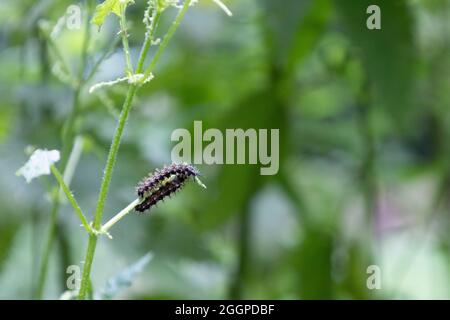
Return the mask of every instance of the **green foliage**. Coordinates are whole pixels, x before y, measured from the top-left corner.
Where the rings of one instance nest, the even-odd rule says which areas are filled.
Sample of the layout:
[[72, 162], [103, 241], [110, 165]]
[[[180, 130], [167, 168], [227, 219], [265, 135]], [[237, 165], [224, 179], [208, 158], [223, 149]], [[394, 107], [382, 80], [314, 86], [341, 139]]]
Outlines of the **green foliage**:
[[[135, 199], [134, 185], [150, 171], [170, 162], [171, 132], [179, 127], [191, 130], [194, 120], [203, 120], [203, 128], [280, 128], [280, 172], [274, 176], [261, 176], [255, 165], [197, 165], [208, 188], [205, 192], [193, 184], [143, 217], [130, 213], [110, 230], [113, 241], [101, 235], [92, 261], [91, 285], [86, 286], [86, 297], [106, 292], [101, 298], [192, 299], [210, 298], [297, 299], [448, 298], [449, 251], [448, 242], [449, 147], [450, 127], [448, 1], [364, 0], [266, 0], [224, 1], [235, 13], [230, 19], [210, 1], [200, 1], [187, 14], [180, 30], [164, 38], [178, 12], [169, 0], [149, 1], [165, 12], [158, 19], [147, 1], [128, 1], [121, 11], [119, 1], [104, 1], [87, 15], [83, 4], [81, 29], [62, 28], [52, 36], [53, 27], [72, 3], [68, 1], [10, 1], [0, 3], [2, 27], [0, 34], [0, 168], [0, 268], [1, 298], [34, 298], [38, 280], [43, 277], [42, 298], [58, 298], [66, 290], [67, 266], [84, 261], [86, 234], [69, 201], [56, 201], [56, 181], [51, 177], [41, 177], [29, 185], [13, 174], [28, 159], [28, 151], [38, 148], [61, 149], [61, 160], [56, 164], [63, 178], [66, 165], [77, 159], [72, 178], [65, 184], [89, 223], [94, 219], [99, 183], [123, 103], [127, 99], [127, 117], [121, 117], [122, 135], [115, 140], [114, 172], [108, 169], [108, 181], [103, 189], [100, 226]], [[366, 285], [368, 265], [380, 265], [382, 272], [382, 290], [369, 290]], [[367, 5], [380, 5], [382, 30], [366, 29]], [[151, 262], [142, 269], [138, 278], [124, 266], [147, 252], [155, 253]], [[127, 62], [119, 42], [128, 41], [130, 69], [124, 72]], [[70, 154], [77, 136], [85, 140], [76, 157]], [[89, 93], [90, 87], [116, 79], [122, 80]], [[42, 261], [48, 261], [47, 276], [37, 270]], [[69, 71], [70, 81], [64, 81], [64, 71], [63, 61]], [[129, 87], [137, 90], [131, 105]], [[140, 50], [147, 36], [149, 50]], [[150, 19], [141, 23], [145, 11]], [[109, 278], [113, 285], [104, 289]], [[160, 27], [150, 31], [153, 22]]]
[[[393, 121], [400, 124], [405, 128], [415, 115], [412, 94], [414, 90], [416, 69], [416, 56], [417, 49], [413, 39], [414, 23], [411, 11], [408, 5], [408, 1], [402, 0], [393, 1], [389, 0], [373, 1], [366, 0], [354, 2], [342, 0], [335, 0], [335, 6], [345, 27], [354, 50], [354, 54], [361, 58], [367, 73], [368, 80], [375, 90], [376, 100], [380, 106], [384, 108], [393, 117]], [[382, 14], [382, 25], [381, 30], [372, 31], [365, 27], [368, 15], [362, 14], [370, 4], [376, 4], [380, 7]]]
[[110, 13], [114, 13], [116, 15], [120, 18], [125, 14], [126, 7], [130, 4], [132, 4], [135, 2], [132, 0], [128, 0], [124, 1], [120, 0], [106, 0], [97, 6], [95, 10], [94, 15], [92, 19], [92, 23], [100, 27], [102, 26], [106, 18]]

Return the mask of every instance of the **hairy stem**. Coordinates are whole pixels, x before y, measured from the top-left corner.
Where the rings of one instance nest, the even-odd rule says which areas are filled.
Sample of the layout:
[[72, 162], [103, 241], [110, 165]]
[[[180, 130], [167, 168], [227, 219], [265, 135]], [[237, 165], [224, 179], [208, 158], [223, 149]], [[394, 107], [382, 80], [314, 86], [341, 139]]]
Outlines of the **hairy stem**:
[[51, 167], [51, 171], [55, 177], [59, 184], [61, 188], [67, 197], [69, 201], [73, 207], [75, 211], [75, 212], [82, 223], [82, 224], [86, 230], [86, 231], [91, 232], [91, 229], [81, 209], [69, 188], [64, 181], [63, 177], [57, 168], [53, 165]]
[[127, 76], [131, 75], [133, 70], [128, 40], [128, 33], [127, 29], [125, 12], [126, 10], [126, 5], [122, 5], [122, 12], [120, 20], [120, 34], [122, 39], [122, 43], [125, 56], [126, 64], [126, 72]]
[[136, 68], [136, 73], [140, 73], [142, 72], [145, 60], [153, 40], [154, 40], [154, 34], [158, 24], [161, 16], [161, 12], [159, 10], [157, 2], [156, 3], [156, 9], [155, 7], [156, 12], [148, 31], [147, 31], [145, 40], [140, 53], [138, 64]]
[[[93, 223], [93, 228], [97, 230], [101, 227], [101, 222], [105, 203], [111, 180], [112, 175], [124, 128], [133, 100], [138, 88], [138, 84], [130, 84], [125, 102], [124, 102], [116, 130], [114, 134], [104, 171], [104, 175], [102, 180]], [[91, 269], [97, 242], [97, 235], [91, 234], [89, 237], [87, 249], [85, 258], [79, 294], [78, 297], [79, 300], [84, 300], [88, 289]], [[191, 0], [186, 0], [182, 8], [179, 12], [172, 25], [164, 38], [163, 42], [157, 51], [149, 67], [146, 71], [146, 77], [148, 77], [157, 61], [175, 32], [188, 8]], [[142, 54], [139, 58], [138, 65], [143, 64], [146, 55]], [[145, 50], [140, 51], [145, 53]], [[147, 39], [146, 41], [152, 41]]]
[[165, 36], [164, 36], [163, 40], [159, 46], [152, 60], [146, 70], [143, 78], [148, 78], [153, 70], [157, 62], [161, 56], [174, 34], [181, 22], [192, 0], [186, 0], [183, 5]]
[[[137, 86], [133, 84], [129, 87], [127, 96], [122, 109], [117, 127], [112, 141], [107, 160], [101, 185], [95, 213], [94, 217], [93, 228], [98, 230], [100, 228], [106, 197], [108, 192], [114, 166], [119, 148], [122, 135], [129, 112], [131, 108], [133, 99], [137, 90]], [[86, 291], [87, 290], [91, 267], [96, 246], [97, 237], [94, 235], [90, 235], [85, 259], [79, 295], [78, 299], [85, 299]]]

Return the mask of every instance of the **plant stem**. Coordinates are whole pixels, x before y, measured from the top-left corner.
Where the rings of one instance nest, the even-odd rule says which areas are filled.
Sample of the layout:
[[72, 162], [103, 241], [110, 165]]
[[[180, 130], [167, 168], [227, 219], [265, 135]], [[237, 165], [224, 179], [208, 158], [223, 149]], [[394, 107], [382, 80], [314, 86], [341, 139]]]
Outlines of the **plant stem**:
[[364, 234], [366, 237], [366, 244], [368, 248], [367, 252], [374, 256], [377, 253], [375, 249], [377, 233], [376, 232], [376, 204], [378, 191], [376, 171], [376, 143], [371, 120], [372, 106], [371, 107], [370, 85], [366, 80], [357, 97], [359, 111], [357, 119], [363, 147], [364, 147], [364, 158], [361, 165], [360, 174], [361, 184], [364, 200], [366, 219], [368, 228]]
[[[65, 175], [69, 159], [73, 145], [73, 129], [76, 117], [78, 114], [80, 106], [80, 96], [81, 90], [84, 84], [83, 79], [83, 75], [87, 62], [87, 50], [90, 37], [90, 25], [88, 17], [85, 22], [84, 36], [81, 57], [81, 61], [78, 74], [79, 78], [75, 82], [74, 94], [72, 102], [72, 108], [68, 117], [63, 126], [62, 135], [62, 148], [60, 166]], [[59, 191], [56, 197], [54, 197], [49, 221], [49, 227], [46, 244], [43, 251], [42, 258], [39, 270], [38, 282], [35, 295], [36, 299], [42, 299], [47, 273], [51, 249], [55, 238], [60, 202]], [[88, 14], [90, 16], [92, 9], [92, 0], [87, 0], [86, 2]], [[54, 45], [52, 37], [48, 37], [50, 46]], [[64, 62], [61, 55], [60, 60]], [[74, 162], [74, 167], [77, 165]]]
[[127, 118], [132, 105], [132, 102], [137, 90], [137, 86], [132, 84], [129, 88], [127, 96], [125, 101], [123, 107], [115, 133], [112, 142], [108, 156], [105, 168], [105, 172], [101, 186], [95, 214], [94, 218], [94, 222], [93, 226], [97, 229], [101, 226], [101, 222], [103, 213], [104, 206], [112, 175], [112, 173], [120, 144], [122, 135]]
[[83, 146], [84, 142], [82, 136], [78, 135], [74, 139], [73, 147], [64, 170], [63, 179], [63, 180], [67, 186], [70, 186], [76, 168], [80, 158], [83, 150]]
[[53, 39], [49, 34], [45, 34], [46, 39], [51, 51], [53, 52], [55, 58], [60, 65], [62, 69], [66, 74], [68, 76], [72, 79], [73, 79], [71, 71], [61, 52], [59, 48]]
[[[87, 53], [89, 44], [91, 37], [90, 19], [91, 18], [86, 18], [85, 22], [84, 31], [84, 36], [82, 45], [80, 66], [79, 66], [77, 78], [75, 82], [74, 99], [72, 108], [68, 118], [63, 128], [63, 148], [66, 148], [66, 150], [71, 150], [73, 141], [73, 130], [76, 118], [79, 112], [80, 106], [80, 98], [81, 92], [85, 84], [84, 75], [87, 64]], [[88, 15], [90, 17], [92, 10], [93, 4], [93, 0], [86, 0], [86, 4]], [[66, 164], [66, 159], [62, 157], [61, 165], [63, 169]], [[67, 152], [63, 152], [63, 156], [69, 154]]]
[[[97, 230], [100, 229], [104, 206], [111, 179], [114, 166], [120, 144], [123, 131], [132, 103], [134, 96], [137, 90], [137, 86], [135, 84], [131, 84], [129, 88], [128, 93], [121, 112], [119, 120], [112, 142], [105, 167], [104, 174], [101, 185], [93, 223], [93, 228]], [[91, 234], [89, 238], [85, 261], [83, 271], [79, 295], [77, 299], [84, 300], [86, 294], [90, 273], [93, 258], [96, 246], [97, 239], [96, 235]]]
[[243, 208], [239, 218], [239, 241], [238, 239], [239, 251], [238, 262], [236, 268], [234, 276], [232, 279], [229, 294], [230, 299], [238, 300], [243, 298], [246, 279], [248, 274], [250, 259], [250, 240], [251, 216], [250, 203], [251, 202], [247, 201]]
[[[90, 233], [91, 229], [83, 213], [76, 200], [72, 194], [69, 188], [64, 181], [63, 177], [57, 168], [53, 165], [50, 167], [51, 171], [55, 177], [64, 193], [65, 193], [69, 201], [73, 207], [75, 211], [75, 212], [81, 221], [85, 229]], [[59, 194], [58, 192], [58, 196], [59, 198]]]
[[[96, 230], [100, 230], [104, 207], [110, 183], [123, 131], [133, 100], [138, 88], [138, 84], [132, 83], [129, 87], [126, 99], [123, 105], [116, 130], [112, 141], [107, 160], [101, 185], [94, 218], [93, 227]], [[84, 300], [88, 289], [91, 269], [97, 242], [97, 235], [90, 234], [87, 247], [78, 300]], [[153, 68], [175, 32], [188, 8], [191, 0], [186, 0], [182, 8], [179, 12], [174, 22], [166, 34], [162, 43], [158, 49], [150, 65], [147, 69], [145, 79], [149, 76]], [[143, 53], [139, 59], [138, 66], [146, 58]], [[146, 39], [145, 43], [152, 40]], [[125, 53], [127, 56], [127, 50], [125, 47]], [[144, 49], [140, 52], [146, 52]], [[128, 44], [128, 40], [124, 41]]]
[[120, 20], [120, 29], [121, 27], [120, 33], [122, 40], [126, 63], [126, 72], [127, 76], [131, 75], [133, 72], [133, 68], [132, 66], [130, 53], [128, 39], [128, 35], [126, 21], [126, 17], [125, 13], [126, 9], [126, 5], [122, 5], [122, 12]]
[[86, 255], [85, 257], [83, 270], [78, 300], [84, 300], [86, 296], [86, 294], [89, 288], [90, 276], [90, 272], [96, 247], [97, 240], [97, 236], [94, 234], [90, 234], [88, 240], [88, 245]]
[[137, 198], [128, 205], [118, 213], [111, 218], [108, 222], [103, 225], [100, 230], [101, 233], [108, 233], [108, 230], [115, 224], [134, 209], [142, 200], [138, 198]]
[[120, 38], [116, 38], [114, 42], [113, 40], [107, 49], [106, 49], [100, 57], [95, 63], [90, 71], [86, 77], [84, 82], [86, 83], [90, 81], [97, 71], [103, 61], [110, 56], [120, 41]]
[[[61, 202], [61, 194], [63, 191], [59, 187], [56, 195], [52, 198], [53, 202], [49, 222], [49, 231], [48, 229], [46, 244], [43, 252], [39, 269], [38, 281], [35, 294], [35, 299], [41, 299], [43, 294], [47, 272], [48, 262], [55, 237], [57, 228], [55, 227], [57, 226], [58, 214]], [[73, 150], [71, 151], [66, 164], [61, 165], [65, 168], [63, 176], [63, 180], [68, 187], [71, 181], [70, 172], [74, 172], [79, 160], [79, 151], [75, 150], [80, 144], [75, 142]], [[64, 158], [64, 153], [61, 157]]]
[[158, 7], [158, 3], [156, 1], [156, 9], [155, 7], [156, 12], [149, 29], [146, 34], [146, 37], [140, 53], [139, 60], [136, 68], [136, 72], [137, 74], [142, 72], [145, 59], [149, 50], [153, 40], [154, 40], [154, 34], [158, 24], [161, 16], [161, 12], [160, 12]]
[[181, 22], [192, 0], [186, 0], [183, 5], [183, 6], [178, 13], [174, 21], [168, 31], [164, 37], [155, 54], [152, 60], [146, 70], [144, 74], [144, 79], [148, 78], [153, 70], [157, 62], [161, 56], [174, 34]]
[[[60, 205], [60, 200], [54, 199], [49, 221], [49, 229], [47, 234], [47, 238], [40, 264], [38, 279], [35, 295], [35, 299], [42, 299], [48, 268], [50, 254], [53, 244], [55, 236], [56, 230], [56, 225], [57, 217]], [[56, 196], [55, 196], [55, 198], [60, 198]]]

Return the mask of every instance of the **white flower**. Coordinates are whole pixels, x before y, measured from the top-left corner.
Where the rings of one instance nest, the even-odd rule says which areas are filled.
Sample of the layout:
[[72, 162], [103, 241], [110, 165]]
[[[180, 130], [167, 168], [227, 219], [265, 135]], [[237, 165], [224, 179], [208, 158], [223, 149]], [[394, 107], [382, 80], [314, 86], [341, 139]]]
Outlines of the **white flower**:
[[23, 167], [20, 168], [15, 174], [19, 176], [23, 176], [26, 180], [29, 184], [33, 179], [42, 175], [49, 175], [51, 172], [50, 167], [60, 159], [60, 154], [58, 150], [48, 150], [37, 149], [33, 153]]

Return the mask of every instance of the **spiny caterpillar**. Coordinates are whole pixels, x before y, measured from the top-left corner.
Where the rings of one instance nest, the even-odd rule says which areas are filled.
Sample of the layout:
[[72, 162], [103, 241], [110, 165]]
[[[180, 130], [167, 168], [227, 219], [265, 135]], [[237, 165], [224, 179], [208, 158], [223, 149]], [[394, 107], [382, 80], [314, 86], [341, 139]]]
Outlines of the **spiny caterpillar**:
[[205, 187], [198, 178], [200, 174], [198, 170], [194, 166], [185, 163], [181, 164], [172, 163], [174, 164], [167, 166], [160, 170], [156, 169], [153, 174], [149, 175], [140, 182], [136, 188], [137, 193], [142, 202], [135, 206], [135, 210], [142, 213], [154, 206], [159, 202], [178, 191], [191, 176], [203, 187]]

